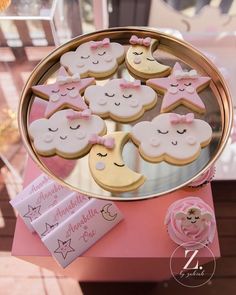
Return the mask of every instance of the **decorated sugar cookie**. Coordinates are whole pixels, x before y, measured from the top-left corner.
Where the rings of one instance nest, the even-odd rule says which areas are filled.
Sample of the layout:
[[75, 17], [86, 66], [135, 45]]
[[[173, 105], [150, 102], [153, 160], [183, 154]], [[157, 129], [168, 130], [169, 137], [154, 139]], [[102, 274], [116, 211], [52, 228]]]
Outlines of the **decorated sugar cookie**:
[[142, 175], [133, 171], [126, 166], [122, 158], [122, 151], [125, 144], [129, 139], [129, 133], [125, 132], [115, 132], [110, 134], [103, 137], [99, 137], [95, 136], [93, 142], [94, 145], [91, 150], [89, 154], [89, 165], [92, 176], [99, 186], [108, 191], [115, 192], [125, 192], [137, 189], [145, 182], [145, 177]]
[[147, 85], [160, 92], [164, 94], [163, 100], [161, 108], [161, 112], [169, 112], [177, 107], [182, 104], [194, 111], [201, 113], [205, 113], [205, 106], [198, 94], [200, 91], [209, 85], [211, 78], [199, 76], [196, 70], [184, 71], [179, 63], [176, 63], [170, 76], [163, 78], [150, 79], [147, 81]]
[[33, 92], [37, 95], [41, 97], [49, 100], [47, 107], [45, 111], [45, 117], [49, 117], [55, 112], [62, 109], [67, 108], [72, 108], [76, 110], [84, 110], [88, 108], [88, 107], [82, 98], [81, 94], [85, 89], [88, 85], [95, 84], [95, 79], [91, 78], [81, 79], [79, 74], [75, 74], [71, 77], [62, 66], [59, 70], [57, 78], [55, 83], [46, 85], [37, 85], [32, 87]]
[[157, 48], [158, 44], [158, 40], [151, 39], [150, 37], [143, 38], [139, 38], [134, 35], [130, 38], [130, 43], [131, 45], [127, 52], [126, 57], [126, 63], [128, 70], [136, 76], [146, 80], [147, 79], [155, 77], [160, 77], [168, 75], [171, 69], [169, 66], [163, 65], [156, 60], [153, 56], [153, 51]]
[[60, 62], [62, 66], [66, 67], [71, 74], [79, 73], [81, 77], [87, 77], [89, 76], [98, 78], [102, 78], [107, 77], [113, 74], [117, 69], [119, 64], [123, 63], [124, 57], [124, 47], [118, 43], [110, 42], [110, 38], [106, 38], [100, 41], [92, 41], [81, 44], [75, 51], [70, 51], [66, 53], [61, 56]]
[[164, 114], [161, 114], [154, 118], [151, 122], [145, 121], [139, 123], [134, 126], [131, 132], [131, 137], [135, 144], [139, 147], [139, 151], [141, 155], [145, 160], [156, 163], [164, 160], [169, 163], [179, 165], [185, 165], [195, 160], [200, 154], [202, 148], [208, 145], [211, 140], [212, 134], [212, 129], [208, 123], [199, 119], [194, 119], [194, 114], [190, 113], [186, 115], [181, 115], [173, 113], [168, 113]]
[[85, 155], [90, 149], [92, 145], [90, 138], [93, 134], [102, 135], [106, 133], [106, 126], [103, 120], [99, 117], [95, 115], [91, 115], [91, 111], [87, 109], [81, 112], [76, 112], [72, 110], [62, 110], [55, 113], [48, 119], [39, 119], [30, 124], [28, 130], [34, 146], [38, 154], [45, 156], [59, 155], [65, 158], [76, 158]]
[[103, 86], [91, 86], [86, 89], [84, 97], [89, 106], [93, 113], [105, 118], [109, 117], [117, 121], [124, 122], [130, 122], [135, 120], [142, 116], [145, 111], [151, 108], [156, 104], [157, 100], [157, 96], [155, 92], [152, 88], [145, 85], [141, 85], [141, 81], [137, 80], [132, 82], [121, 79], [113, 79], [108, 82]]
[[215, 234], [216, 227], [216, 223], [214, 213], [211, 207], [201, 199], [198, 197], [186, 197], [188, 198], [181, 199], [173, 203], [168, 209], [165, 219], [165, 224], [167, 227], [170, 238], [177, 244], [182, 246], [187, 249], [196, 250], [194, 249], [199, 249], [212, 242]]

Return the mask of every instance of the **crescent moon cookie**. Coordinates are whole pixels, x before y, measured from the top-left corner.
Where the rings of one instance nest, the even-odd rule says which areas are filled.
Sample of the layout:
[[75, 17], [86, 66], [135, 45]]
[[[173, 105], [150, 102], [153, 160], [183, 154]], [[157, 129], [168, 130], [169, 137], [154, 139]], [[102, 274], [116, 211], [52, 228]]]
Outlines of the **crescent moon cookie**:
[[62, 110], [57, 112], [48, 119], [39, 119], [30, 124], [28, 131], [37, 152], [43, 156], [51, 156], [58, 155], [64, 158], [76, 158], [81, 157], [88, 153], [92, 145], [90, 138], [92, 134], [102, 135], [106, 133], [106, 126], [103, 120], [99, 117], [95, 115], [91, 115], [91, 111], [87, 109], [81, 112], [76, 112], [72, 110]]
[[129, 139], [129, 132], [115, 132], [100, 138], [96, 137], [94, 138], [93, 143], [97, 143], [92, 148], [89, 154], [89, 163], [90, 171], [94, 179], [99, 186], [108, 191], [113, 192], [124, 192], [131, 191], [137, 189], [145, 182], [146, 178], [142, 175], [135, 172], [126, 166], [122, 158], [122, 151], [125, 144]]
[[158, 44], [158, 40], [152, 39], [149, 37], [143, 38], [139, 38], [134, 35], [130, 39], [130, 43], [131, 45], [127, 52], [126, 57], [126, 65], [130, 72], [134, 74], [137, 77], [139, 77], [145, 80], [150, 78], [166, 76], [170, 72], [171, 68], [156, 61], [156, 60], [153, 56], [153, 51], [157, 48]]
[[203, 77], [199, 76], [196, 70], [184, 71], [179, 63], [176, 63], [170, 76], [163, 78], [149, 79], [146, 84], [156, 90], [164, 94], [161, 108], [161, 112], [168, 112], [174, 109], [180, 105], [184, 105], [190, 109], [199, 113], [203, 113], [206, 111], [205, 106], [198, 94], [202, 90], [209, 85], [211, 78], [209, 77]]
[[70, 51], [66, 53], [61, 56], [60, 62], [62, 66], [66, 67], [71, 74], [79, 73], [81, 77], [86, 77], [91, 76], [97, 78], [102, 78], [107, 77], [113, 74], [117, 69], [119, 64], [123, 62], [125, 55], [124, 47], [118, 43], [110, 42], [110, 38], [106, 38], [101, 41], [90, 41], [82, 44], [74, 51]]
[[91, 78], [81, 79], [79, 74], [75, 74], [72, 76], [68, 75], [64, 67], [61, 67], [58, 72], [58, 75], [55, 83], [50, 84], [46, 85], [37, 85], [32, 87], [33, 92], [40, 97], [48, 100], [48, 104], [45, 111], [45, 117], [50, 117], [54, 113], [59, 110], [67, 108], [72, 108], [76, 110], [84, 110], [88, 108], [88, 107], [82, 98], [81, 94], [85, 89], [89, 85], [95, 84], [95, 79]]
[[141, 117], [145, 111], [152, 108], [156, 104], [157, 100], [157, 96], [155, 92], [152, 88], [145, 85], [141, 85], [141, 80], [136, 80], [133, 82], [127, 81], [123, 79], [114, 79], [109, 81], [103, 86], [91, 86], [86, 89], [84, 97], [89, 106], [93, 113], [105, 118], [109, 117], [119, 122], [130, 122], [135, 120]]
[[165, 161], [171, 164], [180, 165], [185, 165], [195, 160], [200, 154], [202, 148], [208, 145], [212, 137], [212, 129], [208, 123], [199, 119], [194, 119], [194, 114], [190, 113], [186, 115], [180, 115], [173, 113], [167, 113], [165, 114], [161, 114], [154, 118], [151, 122], [145, 121], [138, 123], [132, 128], [131, 137], [135, 144], [139, 147], [139, 151], [142, 157], [147, 161], [156, 163], [158, 162]]

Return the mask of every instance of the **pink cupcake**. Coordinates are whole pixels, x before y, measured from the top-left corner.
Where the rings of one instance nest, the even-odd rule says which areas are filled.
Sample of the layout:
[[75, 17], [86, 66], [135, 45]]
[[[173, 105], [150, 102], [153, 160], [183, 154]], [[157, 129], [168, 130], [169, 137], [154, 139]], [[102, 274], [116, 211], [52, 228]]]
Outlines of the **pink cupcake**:
[[167, 227], [170, 238], [177, 244], [180, 245], [187, 243], [186, 245], [183, 245], [184, 248], [194, 250], [199, 249], [212, 242], [215, 234], [216, 227], [216, 223], [214, 215], [214, 212], [210, 206], [201, 199], [197, 197], [188, 197], [183, 199], [182, 199], [175, 202], [169, 207], [165, 218], [165, 224]]
[[201, 187], [211, 182], [213, 179], [215, 175], [215, 170], [216, 170], [214, 165], [212, 165], [206, 172], [201, 174], [197, 179], [191, 182], [188, 186], [192, 188], [196, 188]]

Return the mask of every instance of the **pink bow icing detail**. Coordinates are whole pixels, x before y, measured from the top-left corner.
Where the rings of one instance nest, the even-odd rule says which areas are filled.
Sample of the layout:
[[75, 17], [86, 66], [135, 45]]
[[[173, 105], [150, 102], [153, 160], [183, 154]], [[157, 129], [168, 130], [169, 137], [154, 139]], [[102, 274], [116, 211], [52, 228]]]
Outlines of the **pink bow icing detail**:
[[170, 122], [173, 124], [184, 123], [188, 123], [188, 124], [193, 122], [194, 120], [194, 115], [193, 113], [189, 113], [185, 115], [181, 115], [174, 113], [170, 113]]
[[141, 81], [139, 80], [134, 80], [133, 82], [129, 81], [127, 81], [124, 79], [123, 79], [120, 84], [120, 87], [124, 89], [131, 88], [135, 89], [140, 87], [141, 85]]
[[148, 47], [150, 46], [151, 42], [151, 38], [149, 37], [143, 38], [139, 38], [135, 35], [132, 35], [129, 41], [131, 43], [129, 44], [136, 45], [142, 45]]
[[92, 41], [90, 47], [93, 49], [98, 49], [100, 47], [105, 47], [110, 45], [110, 40], [109, 38], [105, 38], [101, 41]]
[[98, 134], [93, 134], [90, 136], [89, 143], [94, 144], [99, 144], [104, 146], [109, 149], [112, 149], [115, 145], [115, 139], [113, 137], [109, 137], [105, 138], [97, 135]]
[[79, 112], [72, 110], [68, 110], [67, 114], [66, 116], [68, 120], [83, 119], [84, 119], [88, 120], [91, 116], [92, 113], [90, 109], [86, 109], [84, 110], [80, 112]]

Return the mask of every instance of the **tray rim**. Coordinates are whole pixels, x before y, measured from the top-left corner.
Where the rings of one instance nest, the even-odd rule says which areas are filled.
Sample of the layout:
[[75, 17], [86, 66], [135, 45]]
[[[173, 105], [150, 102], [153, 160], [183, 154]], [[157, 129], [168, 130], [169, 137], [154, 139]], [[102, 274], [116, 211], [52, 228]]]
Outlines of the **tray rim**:
[[[224, 149], [230, 134], [233, 122], [233, 105], [231, 95], [227, 83], [218, 69], [202, 52], [187, 42], [162, 32], [154, 28], [144, 27], [126, 26], [128, 27], [115, 27], [80, 35], [57, 47], [38, 63], [31, 73], [22, 90], [18, 110], [18, 124], [21, 137], [28, 154], [43, 172], [62, 185], [67, 187], [73, 190], [95, 198], [105, 199], [117, 201], [139, 201], [162, 196], [186, 187], [191, 182], [197, 179], [200, 175], [208, 170], [220, 156]], [[57, 177], [49, 170], [45, 164], [41, 162], [31, 146], [31, 142], [27, 130], [28, 113], [29, 109], [30, 99], [27, 100], [28, 105], [26, 106], [25, 97], [30, 96], [31, 90], [32, 82], [36, 79], [37, 75], [40, 77], [37, 82], [43, 78], [44, 74], [58, 62], [57, 56], [59, 56], [66, 51], [70, 50], [80, 43], [98, 39], [100, 36], [110, 33], [127, 33], [138, 34], [141, 36], [146, 36], [146, 34], [155, 35], [155, 38], [167, 40], [171, 41], [190, 50], [205, 62], [207, 63], [213, 73], [216, 75], [220, 82], [224, 93], [219, 93], [222, 101], [222, 108], [224, 121], [221, 138], [217, 151], [212, 157], [208, 164], [193, 177], [187, 181], [173, 188], [167, 190], [158, 194], [153, 194], [140, 197], [124, 198], [112, 196], [98, 196], [97, 194], [85, 192]], [[47, 70], [42, 70], [46, 63], [48, 67]], [[215, 88], [219, 91], [218, 87]]]

